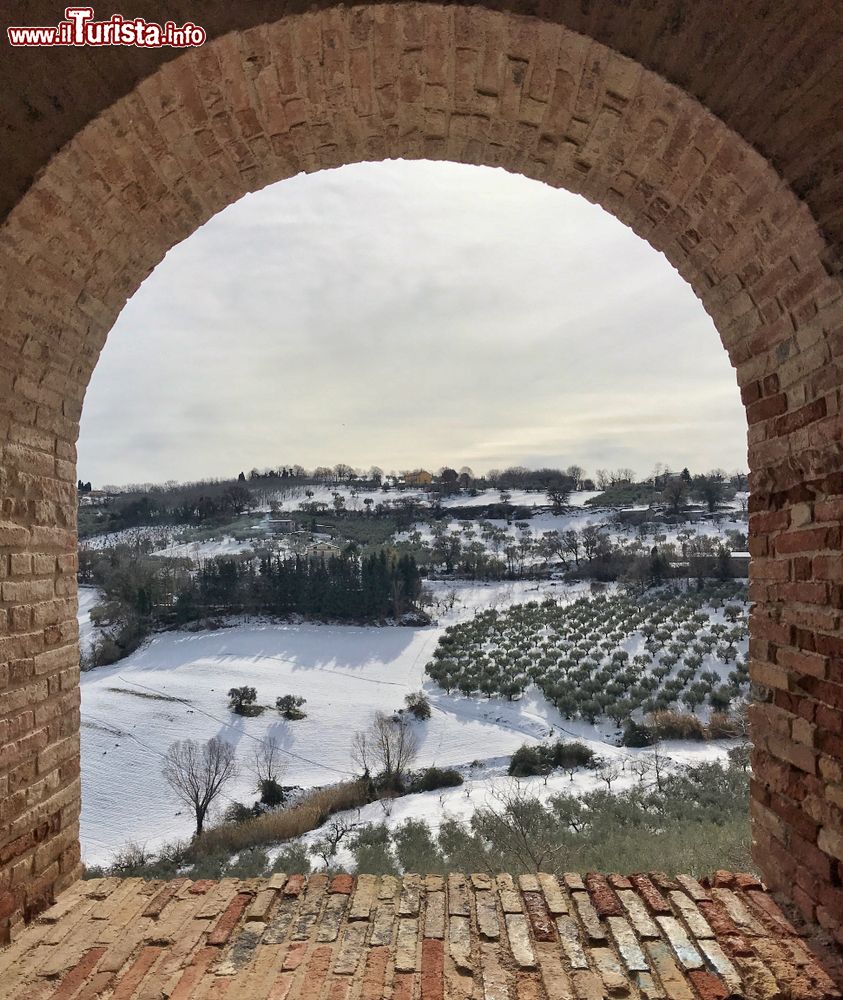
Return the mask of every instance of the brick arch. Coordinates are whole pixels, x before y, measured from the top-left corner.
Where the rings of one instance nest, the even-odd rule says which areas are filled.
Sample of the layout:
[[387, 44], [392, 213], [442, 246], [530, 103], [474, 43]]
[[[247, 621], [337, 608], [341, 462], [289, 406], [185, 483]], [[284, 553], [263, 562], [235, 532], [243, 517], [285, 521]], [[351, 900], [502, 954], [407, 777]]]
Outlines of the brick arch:
[[843, 510], [843, 424], [839, 416], [842, 289], [823, 264], [832, 258], [810, 212], [764, 158], [691, 96], [607, 46], [536, 17], [455, 6], [387, 4], [298, 14], [218, 39], [159, 68], [77, 133], [43, 170], [0, 228], [0, 263], [5, 321], [0, 331], [0, 687], [0, 932], [31, 915], [79, 875], [78, 645], [75, 618], [75, 444], [85, 388], [106, 337], [126, 300], [171, 247], [241, 195], [292, 175], [361, 160], [420, 157], [499, 166], [583, 195], [607, 209], [664, 254], [692, 287], [712, 317], [734, 367], [747, 414], [751, 491], [751, 670], [765, 697], [754, 711], [755, 771], [752, 810], [757, 859], [770, 883], [842, 938], [843, 718], [840, 527]]

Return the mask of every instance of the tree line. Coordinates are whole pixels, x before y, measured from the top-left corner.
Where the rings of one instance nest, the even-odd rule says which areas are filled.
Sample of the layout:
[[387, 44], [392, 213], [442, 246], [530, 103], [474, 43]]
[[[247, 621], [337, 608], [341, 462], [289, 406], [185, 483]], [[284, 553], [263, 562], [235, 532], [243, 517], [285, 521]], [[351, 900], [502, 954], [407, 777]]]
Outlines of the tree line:
[[363, 556], [348, 552], [325, 559], [301, 556], [267, 555], [256, 561], [218, 557], [203, 564], [187, 586], [178, 595], [172, 613], [176, 621], [189, 621], [209, 614], [262, 613], [277, 615], [299, 614], [310, 617], [357, 621], [368, 621], [400, 616], [414, 607], [421, 590], [421, 575], [412, 554], [396, 555], [382, 550]]
[[361, 556], [351, 551], [327, 558], [312, 556], [265, 556], [258, 560], [234, 556], [221, 556], [208, 560], [196, 571], [188, 560], [164, 558], [142, 554], [125, 545], [103, 550], [80, 550], [79, 583], [98, 586], [104, 598], [91, 612], [92, 622], [103, 630], [83, 665], [89, 667], [112, 663], [136, 649], [156, 629], [230, 614], [301, 615], [308, 618], [362, 622], [397, 618], [415, 609], [421, 590], [421, 574], [413, 556], [383, 549]]

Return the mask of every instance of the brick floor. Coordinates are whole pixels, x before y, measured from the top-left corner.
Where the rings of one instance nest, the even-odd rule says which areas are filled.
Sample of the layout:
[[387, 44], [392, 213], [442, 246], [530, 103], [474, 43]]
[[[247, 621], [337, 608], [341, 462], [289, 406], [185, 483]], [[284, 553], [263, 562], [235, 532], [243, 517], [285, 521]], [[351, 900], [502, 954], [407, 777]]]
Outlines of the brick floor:
[[90, 998], [194, 1000], [221, 996], [234, 1000], [444, 1000], [451, 997], [484, 1000], [602, 1000], [627, 997], [636, 1000], [829, 1000], [842, 996], [805, 939], [754, 877], [721, 872], [705, 885], [689, 877], [592, 875], [461, 876], [297, 876], [247, 880], [149, 882], [111, 878], [77, 882], [0, 954], [0, 999]]

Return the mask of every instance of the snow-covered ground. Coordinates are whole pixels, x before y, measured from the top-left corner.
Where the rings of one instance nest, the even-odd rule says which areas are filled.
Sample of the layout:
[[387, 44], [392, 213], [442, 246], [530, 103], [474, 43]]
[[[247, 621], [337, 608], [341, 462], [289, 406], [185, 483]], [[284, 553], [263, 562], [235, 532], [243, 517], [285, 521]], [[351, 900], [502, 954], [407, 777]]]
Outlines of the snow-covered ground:
[[100, 592], [96, 587], [86, 586], [78, 586], [78, 604], [77, 619], [79, 627], [79, 639], [80, 649], [83, 655], [89, 652], [97, 631], [91, 621], [91, 611], [101, 598]]
[[[334, 495], [338, 493], [344, 498], [346, 509], [354, 511], [364, 511], [366, 507], [364, 501], [368, 499], [374, 504], [390, 502], [401, 498], [426, 501], [430, 498], [428, 492], [422, 489], [390, 489], [386, 491], [379, 489], [357, 489], [344, 485], [314, 485], [306, 487], [291, 487], [272, 495], [271, 501], [279, 511], [297, 511], [303, 503], [322, 503], [333, 509]], [[269, 499], [265, 509], [269, 510]]]
[[[616, 733], [608, 720], [595, 726], [563, 719], [534, 688], [521, 701], [483, 700], [447, 694], [426, 678], [423, 671], [445, 627], [488, 607], [500, 607], [549, 595], [570, 601], [586, 592], [587, 585], [567, 586], [550, 582], [513, 581], [496, 584], [433, 584], [438, 603], [438, 624], [426, 627], [368, 627], [246, 622], [218, 631], [163, 633], [122, 662], [82, 674], [82, 856], [88, 864], [108, 862], [116, 850], [131, 840], [153, 849], [165, 841], [190, 835], [192, 820], [161, 777], [162, 755], [174, 739], [222, 737], [234, 745], [244, 773], [227, 790], [227, 800], [253, 801], [254, 780], [246, 769], [258, 740], [274, 736], [289, 759], [284, 784], [315, 786], [349, 777], [352, 734], [368, 726], [376, 710], [391, 711], [402, 706], [406, 693], [424, 688], [433, 706], [433, 718], [419, 725], [420, 747], [418, 765], [460, 766], [470, 778], [464, 788], [407, 797], [392, 805], [391, 823], [415, 814], [437, 823], [443, 815], [465, 815], [504, 781], [505, 759], [524, 742], [542, 739], [557, 731], [585, 739], [599, 754], [627, 759], [634, 752], [607, 743]], [[254, 719], [234, 715], [227, 709], [227, 689], [246, 684], [257, 687], [258, 703], [273, 707], [277, 695], [292, 693], [306, 697], [306, 720], [284, 722], [272, 707]], [[726, 750], [717, 744], [678, 744], [665, 749], [676, 758], [720, 756]], [[89, 636], [92, 594], [80, 592], [80, 623]], [[571, 782], [556, 776], [541, 787], [543, 795]], [[582, 774], [573, 786], [591, 788], [595, 776]], [[374, 804], [371, 818], [383, 818], [383, 807]]]
[[[357, 490], [344, 485], [321, 486], [293, 487], [273, 495], [272, 499], [279, 510], [290, 511], [298, 510], [302, 503], [315, 502], [327, 504], [329, 508], [333, 507], [334, 494], [339, 493], [345, 500], [345, 509], [365, 511], [365, 500], [370, 499], [373, 504], [393, 502], [402, 499], [428, 501], [438, 494], [421, 489], [390, 489], [385, 491], [380, 489]], [[473, 496], [468, 493], [456, 493], [442, 498], [442, 505], [450, 508], [483, 506], [500, 502], [501, 491], [497, 489], [480, 490]], [[526, 507], [537, 507], [546, 506], [548, 502], [546, 492], [514, 489], [508, 492], [510, 505]], [[581, 506], [593, 497], [599, 495], [599, 491], [577, 491], [570, 494], [569, 506]]]
[[[157, 548], [153, 554], [157, 556], [172, 558], [186, 558], [198, 562], [222, 556], [238, 555], [252, 550], [255, 543], [252, 539], [240, 540], [228, 535], [218, 538], [201, 541], [181, 542], [174, 541], [162, 548]], [[257, 531], [256, 538], [265, 541]]]
[[[459, 494], [443, 498], [442, 505], [451, 508], [483, 506], [500, 502], [502, 492], [494, 488], [484, 491], [479, 491], [475, 497], [468, 494]], [[523, 490], [514, 489], [506, 492], [509, 498], [507, 502], [513, 506], [534, 508], [548, 506], [547, 494], [543, 491]], [[599, 491], [574, 491], [569, 496], [568, 505], [574, 507], [581, 507], [590, 499], [599, 495]]]
[[[736, 514], [725, 513], [718, 521], [703, 521], [674, 525], [660, 524], [644, 533], [639, 533], [637, 528], [616, 525], [609, 510], [583, 507], [557, 514], [544, 510], [525, 521], [508, 521], [501, 519], [487, 519], [482, 522], [453, 520], [436, 523], [447, 531], [460, 534], [465, 547], [475, 541], [484, 541], [481, 523], [506, 532], [516, 542], [521, 535], [520, 523], [525, 525], [525, 531], [536, 541], [546, 532], [555, 531], [561, 533], [571, 530], [580, 531], [589, 526], [598, 527], [615, 544], [640, 540], [642, 544], [653, 545], [655, 535], [662, 536], [669, 543], [680, 544], [679, 535], [688, 532], [694, 535], [726, 539], [726, 531], [747, 532], [747, 522]], [[420, 541], [429, 544], [434, 536], [433, 525], [429, 522], [417, 522], [410, 528], [395, 535], [395, 541], [408, 541], [416, 531]]]
[[90, 536], [79, 541], [80, 547], [96, 550], [122, 545], [135, 546], [140, 547], [149, 540], [154, 546], [165, 546], [171, 543], [173, 536], [183, 531], [185, 526], [171, 525], [163, 525], [155, 526], [145, 525]]

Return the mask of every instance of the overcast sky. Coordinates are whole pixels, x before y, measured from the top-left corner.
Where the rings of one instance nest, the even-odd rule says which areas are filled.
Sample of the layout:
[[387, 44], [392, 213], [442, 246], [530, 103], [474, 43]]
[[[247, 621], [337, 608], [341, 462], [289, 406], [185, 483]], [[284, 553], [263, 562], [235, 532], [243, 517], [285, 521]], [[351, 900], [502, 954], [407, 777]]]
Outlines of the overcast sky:
[[468, 465], [478, 472], [514, 464], [633, 468], [643, 476], [658, 462], [699, 470], [746, 467], [745, 422], [732, 369], [712, 323], [691, 291], [666, 260], [612, 217], [578, 197], [499, 170], [438, 163], [401, 161], [354, 165], [285, 181], [231, 205], [169, 254], [124, 309], [104, 349], [86, 398], [79, 450], [79, 476], [96, 484], [195, 479], [288, 463], [378, 465], [387, 470]]

